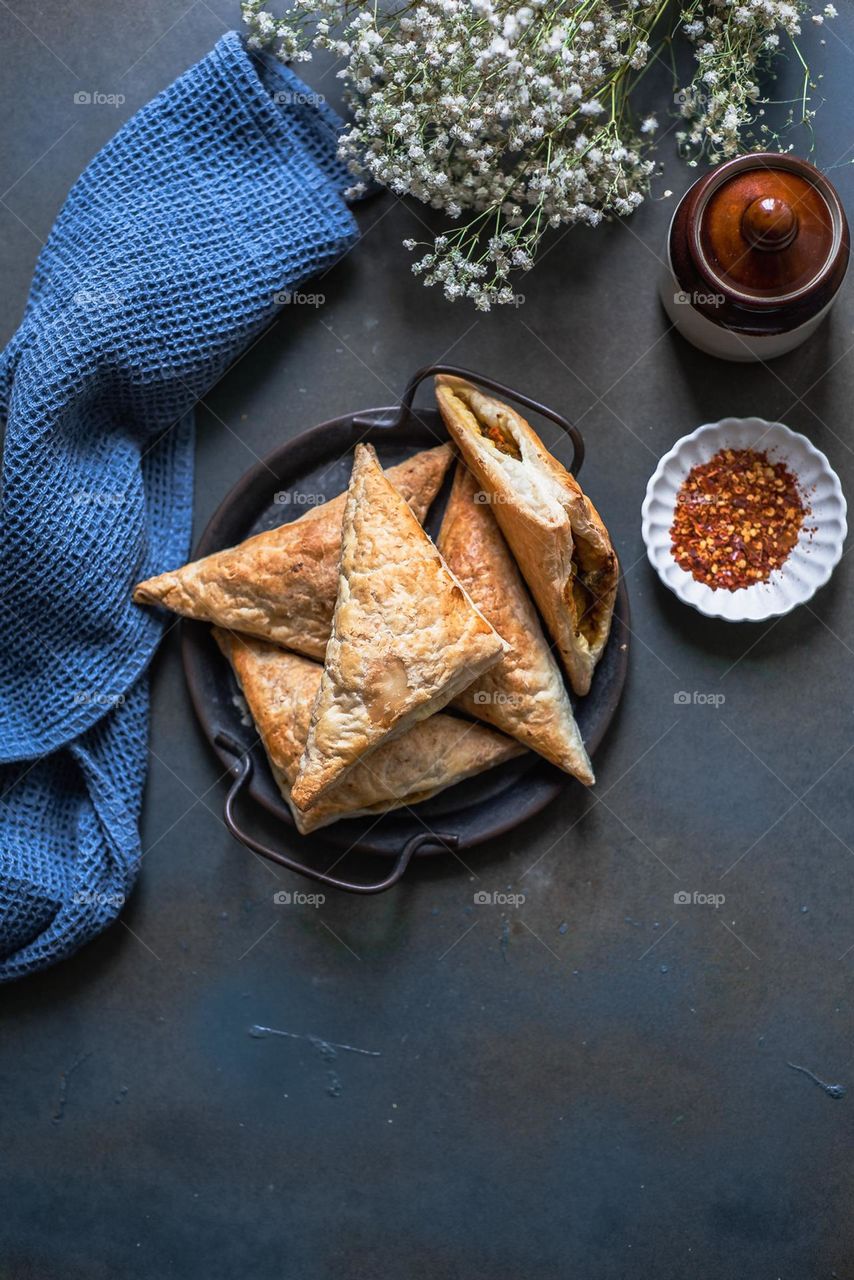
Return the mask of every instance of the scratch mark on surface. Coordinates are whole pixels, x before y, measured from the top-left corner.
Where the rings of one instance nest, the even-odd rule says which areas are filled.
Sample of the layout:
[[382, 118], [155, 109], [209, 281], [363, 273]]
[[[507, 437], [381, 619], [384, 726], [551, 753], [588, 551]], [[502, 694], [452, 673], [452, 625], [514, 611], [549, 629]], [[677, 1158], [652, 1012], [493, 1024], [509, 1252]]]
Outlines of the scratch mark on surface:
[[326, 1060], [334, 1060], [337, 1056], [337, 1051], [349, 1052], [365, 1056], [376, 1057], [382, 1056], [380, 1052], [366, 1049], [345, 1044], [327, 1041], [317, 1036], [296, 1033], [255, 1024], [249, 1028], [249, 1035], [255, 1038], [265, 1038], [269, 1036], [278, 1036], [307, 1042]]
[[820, 1079], [817, 1075], [807, 1068], [787, 1061], [787, 1066], [796, 1071], [805, 1075], [817, 1085], [830, 1097], [836, 1099], [841, 1099], [845, 1097], [846, 1093], [846, 1087], [840, 1084], [830, 1084]]
[[64, 1117], [68, 1096], [70, 1079], [73, 1074], [83, 1062], [93, 1055], [91, 1050], [77, 1057], [73, 1063], [60, 1075], [56, 1109], [52, 1118], [54, 1123], [60, 1123]]
[[509, 922], [505, 917], [501, 923], [500, 950], [506, 964], [508, 957], [508, 951], [510, 940], [510, 927]]

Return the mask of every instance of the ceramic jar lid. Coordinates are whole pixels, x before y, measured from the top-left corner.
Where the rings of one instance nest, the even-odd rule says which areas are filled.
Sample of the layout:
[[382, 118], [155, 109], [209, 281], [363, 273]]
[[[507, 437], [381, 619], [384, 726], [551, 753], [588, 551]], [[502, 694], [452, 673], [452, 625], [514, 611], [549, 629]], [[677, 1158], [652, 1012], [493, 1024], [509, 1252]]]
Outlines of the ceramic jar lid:
[[813, 165], [795, 157], [773, 153], [753, 153], [731, 160], [699, 180], [684, 196], [674, 216], [670, 234], [671, 265], [681, 288], [693, 296], [695, 305], [717, 323], [749, 333], [781, 333], [797, 327], [822, 311], [835, 295], [845, 275], [849, 254], [849, 232], [845, 213], [833, 185]]

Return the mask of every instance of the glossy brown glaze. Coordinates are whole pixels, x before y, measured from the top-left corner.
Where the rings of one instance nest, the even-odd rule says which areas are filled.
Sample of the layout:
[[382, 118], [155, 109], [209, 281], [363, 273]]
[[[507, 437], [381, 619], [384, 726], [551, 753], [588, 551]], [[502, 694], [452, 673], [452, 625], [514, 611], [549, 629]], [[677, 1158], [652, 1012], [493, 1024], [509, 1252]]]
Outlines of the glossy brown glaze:
[[710, 194], [699, 228], [699, 238], [704, 257], [719, 281], [746, 295], [762, 299], [788, 296], [806, 287], [823, 270], [833, 249], [834, 232], [831, 211], [814, 185], [797, 173], [760, 168], [737, 173]]
[[788, 246], [797, 235], [799, 226], [798, 215], [793, 207], [782, 198], [767, 195], [754, 200], [744, 211], [741, 221], [741, 230], [745, 240], [753, 248], [768, 251], [778, 251]]
[[846, 218], [835, 189], [819, 171], [804, 160], [768, 153], [738, 157], [705, 176], [688, 191], [676, 211], [670, 233], [670, 259], [679, 284], [695, 306], [716, 323], [749, 334], [784, 333], [810, 320], [832, 300], [844, 277], [849, 257], [849, 236]]

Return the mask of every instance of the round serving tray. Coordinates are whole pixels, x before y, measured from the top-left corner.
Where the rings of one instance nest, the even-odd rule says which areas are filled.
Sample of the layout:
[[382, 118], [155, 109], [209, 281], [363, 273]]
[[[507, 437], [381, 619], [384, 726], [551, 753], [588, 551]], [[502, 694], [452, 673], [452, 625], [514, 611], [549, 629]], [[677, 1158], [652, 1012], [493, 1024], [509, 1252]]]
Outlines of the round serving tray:
[[[310, 845], [331, 845], [343, 851], [396, 856], [395, 866], [379, 882], [353, 882], [329, 875], [255, 839], [236, 816], [236, 801], [242, 790], [295, 833], [292, 816], [275, 783], [232, 674], [212, 638], [207, 624], [184, 620], [182, 640], [183, 661], [191, 698], [202, 729], [232, 780], [224, 816], [234, 835], [252, 850], [320, 882], [354, 892], [377, 892], [398, 881], [411, 857], [468, 848], [502, 834], [538, 812], [567, 785], [580, 785], [532, 752], [454, 786], [427, 801], [382, 815], [341, 821], [312, 834]], [[579, 432], [554, 411], [484, 377], [450, 366], [431, 366], [414, 375], [398, 407], [372, 409], [327, 421], [279, 447], [242, 477], [215, 511], [195, 551], [195, 559], [232, 546], [252, 535], [298, 518], [311, 506], [347, 489], [355, 444], [364, 440], [374, 445], [384, 467], [396, 464], [415, 452], [449, 440], [437, 408], [413, 409], [414, 392], [422, 379], [435, 372], [449, 372], [486, 387], [561, 425], [574, 445], [571, 469], [577, 474], [584, 452]], [[576, 702], [576, 717], [590, 755], [597, 749], [614, 715], [623, 690], [628, 663], [629, 607], [625, 583], [621, 578], [610, 637], [588, 695]], [[424, 526], [435, 537], [450, 485], [450, 473]]]

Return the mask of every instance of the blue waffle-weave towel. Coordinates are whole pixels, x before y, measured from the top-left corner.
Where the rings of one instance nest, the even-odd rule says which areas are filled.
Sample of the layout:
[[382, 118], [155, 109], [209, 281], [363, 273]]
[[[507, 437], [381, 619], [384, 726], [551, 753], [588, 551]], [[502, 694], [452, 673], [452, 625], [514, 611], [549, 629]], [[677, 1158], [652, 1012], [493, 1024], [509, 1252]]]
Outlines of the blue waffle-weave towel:
[[146, 762], [148, 701], [145, 673], [164, 623], [129, 601], [132, 584], [186, 560], [191, 526], [193, 405], [278, 311], [276, 296], [328, 266], [355, 241], [356, 226], [343, 198], [348, 176], [335, 157], [339, 120], [289, 71], [254, 62], [234, 33], [133, 117], [89, 165], [67, 198], [38, 262], [23, 322], [1, 359], [1, 409], [6, 422], [0, 517], [0, 981], [19, 977], [67, 956], [113, 921], [133, 885], [141, 858], [138, 822]]

